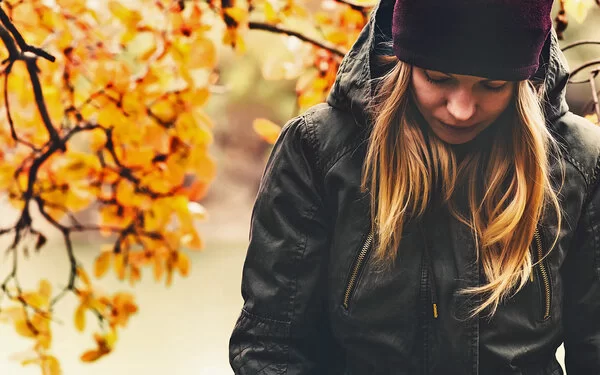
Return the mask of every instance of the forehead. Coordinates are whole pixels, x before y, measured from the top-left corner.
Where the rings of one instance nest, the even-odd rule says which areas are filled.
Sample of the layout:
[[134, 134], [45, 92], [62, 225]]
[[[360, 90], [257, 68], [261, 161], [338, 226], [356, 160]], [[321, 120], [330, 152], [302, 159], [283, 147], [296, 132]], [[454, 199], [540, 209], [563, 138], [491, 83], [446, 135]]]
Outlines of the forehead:
[[456, 79], [461, 81], [468, 82], [490, 81], [497, 82], [508, 82], [501, 80], [485, 77], [475, 76], [471, 75], [467, 75], [448, 73], [430, 69], [426, 69], [418, 68], [430, 75], [443, 76], [448, 76]]

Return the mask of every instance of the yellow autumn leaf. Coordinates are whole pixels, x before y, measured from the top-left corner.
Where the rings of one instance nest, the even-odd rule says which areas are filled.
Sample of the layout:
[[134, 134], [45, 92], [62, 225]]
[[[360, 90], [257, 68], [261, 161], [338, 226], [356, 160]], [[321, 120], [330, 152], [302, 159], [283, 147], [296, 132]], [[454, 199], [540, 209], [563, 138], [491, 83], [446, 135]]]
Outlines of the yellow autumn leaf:
[[335, 29], [333, 30], [325, 33], [325, 39], [332, 43], [340, 45], [346, 44], [348, 40], [348, 37], [346, 33], [341, 30]]
[[91, 287], [91, 283], [86, 271], [81, 267], [78, 266], [77, 269], [77, 277], [82, 280], [86, 287]]
[[23, 299], [28, 305], [33, 307], [37, 309], [40, 309], [45, 306], [45, 302], [47, 302], [47, 298], [46, 298], [38, 293], [30, 292], [32, 293], [24, 293], [22, 296]]
[[61, 375], [62, 373], [60, 365], [58, 361], [55, 357], [50, 355], [51, 356], [44, 356], [43, 360], [42, 361], [42, 369], [43, 375]]
[[213, 40], [203, 36], [201, 36], [193, 41], [193, 47], [190, 52], [189, 56], [189, 60], [187, 65], [189, 69], [211, 69], [215, 67], [217, 63], [217, 49]]
[[0, 322], [7, 322], [11, 321], [14, 322], [26, 319], [24, 308], [21, 306], [11, 306], [13, 307], [2, 308], [0, 311]]
[[236, 37], [235, 44], [236, 55], [240, 56], [246, 53], [247, 49], [246, 43], [241, 34], [239, 33], [238, 32]]
[[149, 58], [156, 52], [157, 48], [157, 43], [156, 36], [149, 32], [139, 32], [134, 34], [133, 39], [130, 40], [128, 46], [128, 52], [132, 53], [135, 56], [141, 61], [145, 61]]
[[117, 183], [116, 194], [116, 198], [118, 202], [122, 205], [127, 206], [132, 206], [135, 201], [135, 185], [130, 181], [126, 179], [122, 179]]
[[113, 349], [118, 337], [117, 333], [115, 329], [111, 329], [104, 337], [105, 342], [108, 349], [111, 350]]
[[77, 329], [81, 332], [84, 331], [85, 327], [85, 317], [86, 309], [85, 305], [81, 304], [80, 304], [76, 310], [74, 316], [74, 324]]
[[94, 265], [94, 273], [97, 278], [100, 278], [105, 274], [109, 267], [111, 258], [113, 253], [109, 251], [105, 251], [100, 254], [97, 258]]
[[254, 120], [253, 124], [253, 128], [255, 132], [261, 136], [264, 140], [271, 144], [275, 143], [281, 131], [281, 127], [278, 125], [267, 119], [259, 118]]
[[279, 17], [277, 15], [273, 6], [269, 1], [265, 1], [264, 4], [264, 15], [267, 22], [272, 23], [276, 23], [280, 21]]
[[137, 282], [141, 280], [141, 272], [140, 268], [131, 264], [130, 266], [130, 270], [129, 281], [132, 286]]
[[32, 338], [36, 337], [37, 332], [35, 332], [28, 322], [24, 319], [23, 320], [19, 320], [15, 321], [14, 326], [16, 332], [20, 335], [24, 337]]
[[44, 305], [47, 305], [52, 291], [52, 287], [48, 280], [44, 279], [41, 279], [39, 283], [39, 293], [41, 297], [43, 297], [44, 301]]
[[183, 252], [178, 252], [177, 257], [177, 265], [176, 263], [177, 268], [182, 276], [188, 276], [190, 267], [190, 260], [188, 256]]
[[125, 276], [125, 258], [123, 253], [116, 253], [118, 254], [114, 254], [114, 263], [113, 261], [114, 270], [119, 280], [124, 280]]
[[247, 9], [245, 9], [238, 7], [231, 7], [225, 9], [225, 13], [232, 18], [235, 22], [239, 24], [243, 23], [247, 20], [248, 16], [248, 12]]
[[164, 271], [163, 262], [161, 259], [157, 258], [156, 257], [153, 266], [153, 271], [154, 277], [157, 282], [161, 280]]
[[37, 342], [36, 346], [38, 346], [41, 348], [45, 349], [49, 349], [51, 345], [51, 341], [52, 337], [50, 332], [45, 332], [47, 333], [39, 334], [37, 337]]
[[592, 114], [586, 115], [585, 118], [595, 124], [600, 125], [600, 120], [596, 114], [594, 113]]
[[117, 18], [124, 24], [129, 28], [133, 28], [142, 20], [142, 16], [138, 11], [132, 10], [128, 8], [121, 4], [121, 2], [113, 0], [109, 2], [109, 8], [112, 14]]

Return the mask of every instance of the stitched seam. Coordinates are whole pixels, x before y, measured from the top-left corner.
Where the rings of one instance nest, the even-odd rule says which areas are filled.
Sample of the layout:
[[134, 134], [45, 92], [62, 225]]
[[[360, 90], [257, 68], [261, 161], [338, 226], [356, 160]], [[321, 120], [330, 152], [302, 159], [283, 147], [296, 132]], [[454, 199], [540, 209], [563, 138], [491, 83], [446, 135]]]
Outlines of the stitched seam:
[[572, 164], [583, 177], [585, 181], [587, 186], [586, 187], [590, 185], [590, 178], [589, 174], [584, 171], [584, 169], [583, 165], [576, 160], [569, 154], [565, 153], [564, 158], [564, 159]]
[[593, 196], [594, 190], [598, 190], [598, 186], [594, 189], [593, 187], [597, 184], [597, 178], [598, 170], [600, 167], [600, 158], [596, 161], [596, 165], [593, 172], [594, 176], [593, 182], [590, 182], [586, 188], [586, 193], [584, 203], [584, 205], [591, 201], [591, 200]]
[[591, 180], [590, 185], [592, 185], [596, 184], [598, 175], [599, 175], [600, 171], [600, 158], [598, 159], [597, 160], [596, 165], [593, 171], [592, 178], [592, 182]]
[[308, 140], [313, 152], [315, 159], [316, 166], [318, 170], [320, 175], [322, 175], [322, 163], [319, 151], [320, 149], [320, 145], [317, 138], [316, 133], [316, 129], [311, 113], [304, 115], [304, 119], [306, 126]]
[[254, 320], [256, 320], [265, 323], [274, 323], [286, 325], [290, 325], [290, 321], [285, 321], [268, 318], [263, 316], [259, 316], [248, 311], [244, 308], [242, 308], [242, 312]]
[[[295, 300], [297, 295], [298, 275], [297, 273], [294, 278], [294, 282], [293, 291], [290, 303], [291, 303], [291, 311], [289, 332], [288, 336], [288, 340], [291, 341], [292, 339], [292, 325], [294, 320], [293, 317], [295, 314]], [[302, 239], [302, 241], [299, 245], [297, 250], [301, 250], [297, 253], [299, 254], [298, 261], [304, 259], [307, 247], [308, 238], [308, 234], [305, 234]], [[311, 206], [310, 210], [309, 221], [313, 220], [315, 216], [317, 211], [316, 206]], [[286, 362], [285, 370], [282, 374], [288, 374], [291, 352], [288, 347], [288, 358]]]

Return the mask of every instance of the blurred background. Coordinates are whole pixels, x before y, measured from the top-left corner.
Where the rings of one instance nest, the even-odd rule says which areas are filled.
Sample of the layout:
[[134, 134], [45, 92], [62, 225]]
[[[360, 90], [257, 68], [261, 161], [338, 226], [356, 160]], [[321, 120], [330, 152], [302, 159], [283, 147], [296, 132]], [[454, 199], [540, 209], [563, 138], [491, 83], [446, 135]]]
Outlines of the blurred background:
[[[125, 329], [121, 330], [115, 351], [94, 363], [84, 364], [79, 358], [83, 350], [95, 346], [91, 336], [74, 330], [71, 319], [78, 300], [68, 295], [56, 308], [56, 314], [64, 323], [54, 326], [53, 351], [59, 358], [65, 375], [91, 374], [163, 374], [180, 375], [197, 374], [216, 375], [232, 373], [228, 363], [228, 339], [242, 304], [240, 289], [241, 273], [247, 245], [251, 210], [263, 169], [271, 148], [270, 144], [255, 132], [252, 125], [255, 118], [266, 118], [281, 126], [298, 112], [296, 90], [298, 78], [270, 80], [264, 66], [286, 59], [293, 63], [293, 54], [289, 50], [289, 37], [260, 31], [248, 31], [245, 37], [247, 52], [240, 55], [228, 47], [219, 46], [219, 81], [205, 109], [214, 122], [214, 141], [210, 151], [217, 164], [216, 177], [202, 203], [208, 212], [207, 220], [196, 223], [205, 246], [202, 252], [190, 252], [191, 272], [186, 278], [176, 275], [171, 287], [156, 283], [147, 271], [142, 274], [141, 282], [134, 287], [117, 280], [111, 273], [97, 283], [107, 290], [125, 290], [134, 293], [140, 309]], [[34, 288], [41, 274], [57, 285], [64, 285], [69, 266], [58, 232], [54, 231], [43, 251], [29, 257], [27, 267], [18, 270], [24, 287]], [[21, 375], [40, 374], [39, 367], [21, 365], [17, 354], [30, 348], [30, 340], [18, 336], [11, 325], [0, 324], [0, 374]], [[595, 7], [587, 15], [584, 23], [570, 21], [563, 44], [579, 40], [600, 40], [600, 7]], [[81, 261], [87, 268], [92, 269], [101, 240], [99, 236], [88, 235], [76, 237], [76, 250]], [[600, 56], [600, 46], [589, 45], [572, 49], [566, 53], [570, 66], [574, 67]], [[589, 85], [571, 85], [568, 92], [568, 99], [575, 111], [584, 110], [591, 100]], [[11, 226], [19, 212], [0, 200], [0, 227]], [[4, 266], [8, 257], [3, 256], [0, 266]], [[6, 246], [8, 239], [3, 237], [1, 245]], [[47, 231], [52, 234], [53, 229], [48, 226]]]

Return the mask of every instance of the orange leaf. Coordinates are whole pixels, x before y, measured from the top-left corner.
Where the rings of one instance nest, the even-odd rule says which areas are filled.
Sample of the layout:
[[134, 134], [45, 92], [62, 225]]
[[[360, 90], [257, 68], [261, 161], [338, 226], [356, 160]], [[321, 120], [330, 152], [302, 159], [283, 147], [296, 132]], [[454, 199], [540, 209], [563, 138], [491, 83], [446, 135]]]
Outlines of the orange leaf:
[[95, 276], [98, 278], [102, 277], [106, 272], [107, 271], [110, 264], [110, 259], [113, 253], [109, 251], [105, 251], [99, 255], [95, 262], [94, 268]]
[[160, 280], [162, 277], [164, 270], [163, 264], [161, 260], [157, 258], [155, 258], [154, 265], [154, 269], [153, 267], [154, 272], [154, 276], [156, 281], [160, 281]]
[[107, 353], [104, 352], [99, 350], [90, 350], [84, 353], [83, 353], [81, 357], [80, 357], [83, 362], [91, 362], [95, 361]]
[[267, 119], [259, 118], [260, 119], [255, 119], [253, 123], [253, 127], [256, 133], [260, 135], [264, 140], [271, 144], [274, 144], [278, 137], [281, 131], [281, 127]]
[[200, 180], [196, 179], [187, 189], [186, 196], [187, 194], [188, 200], [192, 202], [201, 200], [206, 194], [208, 189], [208, 184]]
[[141, 272], [139, 267], [135, 266], [132, 264], [130, 267], [131, 272], [130, 273], [129, 277], [130, 285], [132, 285], [132, 286], [141, 279]]
[[190, 264], [190, 260], [186, 253], [180, 252], [179, 252], [177, 256], [177, 263], [176, 265], [179, 271], [182, 276], [186, 276], [189, 274]]
[[89, 289], [90, 285], [91, 287], [91, 283], [86, 271], [81, 267], [77, 267], [77, 275]]

